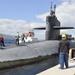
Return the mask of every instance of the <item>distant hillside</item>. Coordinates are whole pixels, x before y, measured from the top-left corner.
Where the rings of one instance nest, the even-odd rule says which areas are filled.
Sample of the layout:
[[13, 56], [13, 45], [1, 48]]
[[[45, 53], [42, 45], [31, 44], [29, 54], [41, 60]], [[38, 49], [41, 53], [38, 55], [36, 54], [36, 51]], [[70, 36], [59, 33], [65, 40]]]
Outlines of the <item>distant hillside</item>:
[[0, 36], [1, 34], [4, 38], [5, 39], [12, 39], [10, 40], [15, 39], [15, 36], [3, 34], [0, 33]]

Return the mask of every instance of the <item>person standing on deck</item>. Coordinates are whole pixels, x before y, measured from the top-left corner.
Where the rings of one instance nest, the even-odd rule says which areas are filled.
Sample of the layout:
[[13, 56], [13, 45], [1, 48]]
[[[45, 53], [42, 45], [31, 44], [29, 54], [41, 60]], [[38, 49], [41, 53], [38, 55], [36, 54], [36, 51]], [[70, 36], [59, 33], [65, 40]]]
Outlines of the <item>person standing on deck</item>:
[[19, 45], [19, 41], [20, 35], [19, 37], [19, 33], [18, 31], [16, 37], [15, 35], [16, 41], [16, 45]]
[[23, 33], [21, 36], [23, 42], [25, 42], [24, 37], [25, 39], [25, 35]]
[[59, 55], [60, 65], [60, 69], [64, 69], [64, 62], [67, 69], [68, 67], [68, 60], [69, 48], [70, 44], [68, 40], [67, 39], [67, 35], [66, 34], [62, 34], [61, 38], [62, 36], [62, 39], [59, 43], [59, 48], [58, 49]]
[[1, 40], [2, 42], [2, 36], [0, 36], [0, 46], [2, 46]]
[[0, 44], [1, 46], [5, 46], [4, 43], [4, 39], [2, 35], [0, 37]]

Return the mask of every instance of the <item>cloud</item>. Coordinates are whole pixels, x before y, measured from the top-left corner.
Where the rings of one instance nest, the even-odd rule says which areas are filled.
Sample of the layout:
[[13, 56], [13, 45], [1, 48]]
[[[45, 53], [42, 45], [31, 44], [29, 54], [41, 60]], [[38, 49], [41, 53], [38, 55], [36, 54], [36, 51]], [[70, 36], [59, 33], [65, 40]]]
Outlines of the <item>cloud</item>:
[[45, 23], [46, 19], [46, 15], [47, 16], [51, 13], [48, 12], [43, 14], [37, 15], [36, 16], [37, 18], [43, 20]]
[[4, 19], [0, 19], [0, 33], [9, 34], [13, 35], [17, 33], [15, 32], [22, 31], [20, 32], [24, 31], [25, 26], [27, 29], [27, 26], [26, 21], [20, 20], [16, 20]]
[[[61, 26], [64, 26], [75, 27], [75, 1], [72, 0], [70, 4], [70, 2], [64, 2], [60, 5], [57, 7], [56, 14], [58, 18], [61, 23]], [[68, 35], [68, 33], [73, 35], [74, 36], [75, 36], [75, 32], [74, 34], [75, 30], [71, 29], [73, 30], [62, 30], [61, 33], [67, 33]]]
[[74, 22], [75, 16], [74, 18], [75, 14], [75, 2], [74, 2], [70, 4], [69, 2], [66, 2], [62, 3], [62, 5], [57, 7], [57, 9], [56, 14], [61, 23], [61, 26], [74, 26], [75, 20]]
[[[61, 0], [63, 2], [73, 2], [75, 0]], [[59, 0], [59, 1], [60, 1], [60, 0]]]
[[[44, 40], [45, 38], [45, 30], [34, 30], [35, 36], [35, 38], [38, 38], [40, 40]], [[46, 27], [46, 23], [45, 22], [41, 23], [32, 22], [30, 25], [32, 30], [32, 28], [36, 28], [39, 27], [37, 28], [42, 27]]]
[[[28, 23], [28, 21], [25, 21], [25, 20], [11, 20], [11, 19], [0, 19], [0, 33], [3, 33], [4, 34], [16, 35], [17, 32], [19, 32], [21, 36], [22, 33], [26, 32], [26, 31], [33, 31], [33, 28], [36, 28], [36, 27], [41, 27], [41, 26], [44, 26], [45, 27], [45, 23], [36, 23], [36, 22], [31, 22], [31, 23]], [[38, 32], [35, 30], [34, 31], [37, 32], [37, 33], [35, 33], [36, 34], [35, 37], [39, 37], [39, 35], [41, 35], [41, 32], [39, 33], [39, 35], [38, 35]], [[38, 35], [38, 36], [37, 35]]]

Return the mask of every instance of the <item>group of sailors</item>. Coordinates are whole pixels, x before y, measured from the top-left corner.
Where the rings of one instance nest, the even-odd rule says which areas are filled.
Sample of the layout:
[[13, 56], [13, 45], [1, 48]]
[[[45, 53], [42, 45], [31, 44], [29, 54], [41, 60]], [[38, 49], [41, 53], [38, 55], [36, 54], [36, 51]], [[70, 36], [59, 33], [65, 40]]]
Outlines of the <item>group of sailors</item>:
[[24, 42], [25, 42], [24, 37], [25, 39], [25, 35], [23, 34], [22, 33], [21, 38], [20, 36], [18, 31], [16, 37], [15, 35], [16, 41], [16, 45], [19, 45], [19, 41], [21, 40], [18, 39], [22, 38], [20, 39]]
[[[0, 36], [0, 46], [5, 46], [4, 42], [4, 38], [1, 34]], [[15, 37], [16, 41], [16, 45], [19, 45], [19, 38], [20, 40], [19, 32], [17, 32], [17, 35]], [[25, 39], [25, 35], [23, 33], [21, 36], [21, 40], [25, 42], [24, 37]]]
[[[17, 34], [15, 37], [15, 42], [16, 40], [15, 44], [18, 45], [20, 44], [18, 43], [25, 42], [32, 41], [31, 36], [32, 38], [33, 33], [32, 32], [24, 33], [20, 36], [18, 31]], [[0, 46], [5, 46], [4, 43], [4, 39], [2, 35], [0, 35]]]

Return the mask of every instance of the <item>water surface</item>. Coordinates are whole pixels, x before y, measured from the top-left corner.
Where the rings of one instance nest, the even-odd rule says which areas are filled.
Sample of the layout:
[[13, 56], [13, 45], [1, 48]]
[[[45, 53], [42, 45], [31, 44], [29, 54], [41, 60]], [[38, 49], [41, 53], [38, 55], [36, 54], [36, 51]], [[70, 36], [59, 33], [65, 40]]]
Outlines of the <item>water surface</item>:
[[41, 62], [30, 65], [27, 65], [17, 68], [5, 71], [6, 72], [1, 72], [0, 75], [36, 75], [36, 74], [41, 72], [56, 65], [58, 64], [58, 57], [53, 57], [55, 58], [45, 60]]

